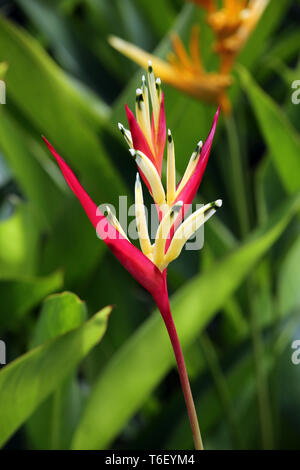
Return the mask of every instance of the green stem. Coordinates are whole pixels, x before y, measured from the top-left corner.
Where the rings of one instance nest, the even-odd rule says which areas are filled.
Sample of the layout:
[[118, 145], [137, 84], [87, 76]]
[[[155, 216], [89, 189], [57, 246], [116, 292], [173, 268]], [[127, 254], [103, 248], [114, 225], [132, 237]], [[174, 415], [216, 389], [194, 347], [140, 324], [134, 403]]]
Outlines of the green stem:
[[52, 407], [52, 422], [50, 440], [50, 449], [53, 450], [58, 450], [59, 434], [59, 419], [61, 403], [61, 388], [59, 387], [55, 392], [52, 397], [51, 399], [53, 400]]
[[226, 128], [229, 145], [229, 153], [231, 168], [230, 181], [232, 181], [232, 187], [236, 211], [240, 229], [240, 235], [244, 238], [249, 231], [250, 225], [248, 214], [248, 209], [245, 179], [242, 162], [239, 141], [236, 126], [233, 116], [232, 115], [225, 117], [225, 128]]
[[272, 416], [268, 389], [267, 378], [264, 369], [264, 363], [262, 359], [264, 356], [264, 348], [259, 321], [258, 319], [257, 310], [255, 303], [253, 300], [253, 292], [251, 292], [251, 288], [248, 284], [248, 289], [250, 301], [251, 314], [250, 317], [250, 326], [253, 348], [253, 354], [257, 391], [257, 396], [260, 419], [262, 442], [263, 448], [267, 450], [272, 449], [274, 445], [272, 421]]
[[[259, 412], [261, 427], [262, 440], [264, 448], [273, 448], [273, 433], [269, 397], [267, 384], [263, 366], [263, 357], [264, 351], [259, 324], [256, 314], [256, 309], [253, 303], [253, 298], [252, 294], [253, 286], [253, 280], [249, 279], [247, 284], [248, 294], [248, 299], [251, 313], [250, 323], [254, 362]], [[250, 227], [248, 206], [245, 180], [237, 131], [233, 116], [231, 115], [225, 119], [225, 123], [228, 136], [231, 164], [232, 177], [235, 205], [240, 228], [240, 233], [243, 239], [248, 234]]]
[[227, 385], [226, 379], [223, 373], [214, 347], [208, 335], [204, 332], [202, 335], [200, 340], [204, 355], [206, 360], [215, 384], [216, 389], [222, 404], [223, 408], [228, 420], [232, 435], [234, 441], [239, 449], [243, 448], [243, 442], [241, 434], [232, 403], [230, 392]]

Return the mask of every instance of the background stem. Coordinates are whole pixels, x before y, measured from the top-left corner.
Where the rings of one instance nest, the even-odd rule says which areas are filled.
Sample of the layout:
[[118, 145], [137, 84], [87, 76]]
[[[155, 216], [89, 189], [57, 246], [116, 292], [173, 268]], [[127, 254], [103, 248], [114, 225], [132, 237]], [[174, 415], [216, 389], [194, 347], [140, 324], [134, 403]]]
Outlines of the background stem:
[[201, 346], [215, 385], [219, 397], [228, 420], [231, 431], [233, 441], [235, 442], [238, 449], [242, 449], [244, 447], [243, 442], [242, 435], [233, 405], [229, 389], [227, 383], [226, 378], [223, 373], [221, 367], [218, 357], [213, 344], [207, 333], [203, 332], [200, 339]]
[[[258, 407], [261, 429], [262, 445], [264, 449], [271, 449], [273, 445], [272, 415], [271, 411], [267, 380], [263, 366], [264, 356], [265, 352], [256, 310], [253, 299], [255, 294], [255, 285], [253, 277], [250, 276], [246, 283], [246, 287], [250, 314], [250, 330], [252, 345], [257, 394]], [[250, 229], [249, 209], [246, 186], [246, 181], [236, 124], [233, 115], [226, 116], [225, 123], [229, 145], [229, 150], [231, 165], [231, 173], [233, 185], [234, 198], [234, 202], [239, 223], [240, 234], [243, 240], [246, 237]]]
[[274, 447], [274, 442], [272, 420], [272, 416], [268, 386], [268, 379], [264, 367], [264, 360], [265, 352], [261, 329], [257, 315], [258, 315], [257, 308], [254, 299], [254, 294], [253, 285], [251, 285], [251, 279], [248, 280], [248, 293], [251, 312], [250, 313], [250, 328], [253, 350], [253, 356], [255, 375], [256, 379], [257, 397], [260, 420], [262, 443], [263, 449], [270, 450]]
[[235, 206], [237, 216], [239, 223], [240, 235], [244, 238], [249, 231], [250, 227], [248, 212], [248, 208], [245, 179], [243, 166], [241, 156], [239, 141], [235, 122], [233, 116], [230, 115], [225, 118], [225, 126], [227, 133], [227, 137], [229, 145], [230, 171], [230, 179], [232, 182], [233, 198], [233, 202]]

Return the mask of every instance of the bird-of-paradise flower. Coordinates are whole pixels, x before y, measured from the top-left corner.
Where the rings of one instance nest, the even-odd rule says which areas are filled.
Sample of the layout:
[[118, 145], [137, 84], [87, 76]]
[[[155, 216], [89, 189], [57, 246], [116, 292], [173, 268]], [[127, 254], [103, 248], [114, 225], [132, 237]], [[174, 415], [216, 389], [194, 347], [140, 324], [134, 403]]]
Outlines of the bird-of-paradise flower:
[[[189, 161], [187, 168], [181, 180], [176, 182], [175, 152], [173, 139], [170, 131], [166, 132], [164, 98], [160, 79], [156, 79], [150, 62], [148, 69], [148, 87], [143, 76], [142, 85], [136, 92], [136, 117], [126, 105], [129, 130], [119, 123], [119, 127], [128, 145], [131, 156], [135, 159], [138, 169], [135, 186], [135, 211], [137, 228], [141, 250], [132, 244], [117, 219], [108, 208], [106, 217], [99, 209], [81, 185], [73, 172], [45, 137], [44, 140], [56, 159], [66, 181], [73, 192], [77, 197], [96, 230], [98, 235], [106, 244], [120, 262], [137, 281], [151, 294], [159, 309], [168, 331], [175, 355], [196, 449], [203, 449], [202, 441], [195, 408], [183, 355], [170, 309], [167, 286], [167, 265], [178, 257], [186, 242], [216, 211], [222, 204], [221, 200], [206, 204], [183, 221], [186, 209], [190, 206], [196, 194], [208, 161], [219, 114], [219, 109], [215, 116], [211, 130], [205, 143], [199, 142]], [[153, 244], [150, 239], [143, 200], [143, 192], [142, 179], [149, 190], [157, 209], [160, 221]], [[161, 177], [161, 171], [166, 141], [167, 139], [167, 179], [165, 192]]]
[[219, 9], [216, 0], [189, 0], [198, 5], [205, 8], [207, 12], [206, 20], [212, 29], [216, 37], [214, 50], [220, 57], [219, 69], [215, 72], [207, 72], [201, 57], [199, 39], [199, 26], [194, 26], [191, 30], [189, 52], [184, 46], [179, 36], [173, 33], [171, 37], [174, 51], [168, 54], [167, 60], [163, 60], [126, 41], [114, 36], [109, 37], [110, 44], [116, 49], [146, 69], [149, 60], [151, 60], [155, 68], [164, 81], [174, 87], [201, 100], [220, 105], [224, 114], [229, 114], [231, 110], [231, 105], [227, 95], [227, 90], [232, 83], [231, 72], [237, 56], [244, 46], [267, 6], [269, 0], [223, 0], [223, 5]]

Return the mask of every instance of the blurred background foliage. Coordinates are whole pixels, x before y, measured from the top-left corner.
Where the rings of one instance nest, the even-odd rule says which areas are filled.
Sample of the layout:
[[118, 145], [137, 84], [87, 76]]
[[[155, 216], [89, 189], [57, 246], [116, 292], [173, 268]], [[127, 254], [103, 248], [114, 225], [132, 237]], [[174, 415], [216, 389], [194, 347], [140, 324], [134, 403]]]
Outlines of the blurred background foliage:
[[[181, 0], [15, 0], [0, 0], [0, 72], [7, 89], [6, 105], [0, 105], [0, 336], [7, 344], [7, 364], [0, 372], [0, 445], [24, 449], [105, 448], [128, 449], [192, 449], [192, 439], [169, 341], [162, 322], [148, 295], [135, 283], [100, 242], [40, 139], [43, 133], [70, 164], [96, 202], [118, 204], [118, 195], [133, 195], [135, 169], [117, 129], [118, 120], [125, 123], [124, 102], [132, 106], [142, 72], [108, 45], [107, 34], [117, 35], [163, 57], [170, 48], [170, 31], [177, 31], [186, 42], [193, 23], [200, 23], [202, 52], [207, 68], [212, 69], [216, 60], [211, 47], [213, 39], [201, 9]], [[300, 238], [299, 234], [300, 186], [300, 107], [291, 103], [292, 82], [300, 77], [300, 1], [272, 0], [237, 62], [230, 94], [234, 114], [227, 120], [221, 117], [198, 202], [223, 198], [223, 209], [205, 226], [205, 246], [201, 252], [187, 252], [169, 267], [169, 284], [175, 321], [184, 350], [206, 449], [299, 448], [300, 422], [300, 367], [291, 363], [291, 341], [300, 338]], [[174, 136], [178, 169], [182, 172], [197, 141], [206, 137], [216, 109], [164, 85], [167, 123]], [[92, 315], [111, 303], [114, 307], [104, 336], [110, 307]]]

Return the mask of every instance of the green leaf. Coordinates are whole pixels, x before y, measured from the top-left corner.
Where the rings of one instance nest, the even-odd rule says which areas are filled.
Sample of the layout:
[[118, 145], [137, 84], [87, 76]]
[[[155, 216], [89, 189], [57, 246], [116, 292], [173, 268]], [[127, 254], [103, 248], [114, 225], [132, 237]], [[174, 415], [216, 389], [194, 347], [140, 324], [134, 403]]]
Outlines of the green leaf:
[[54, 393], [42, 403], [30, 418], [26, 421], [26, 434], [30, 442], [30, 448], [36, 450], [65, 450], [69, 448], [72, 437], [82, 411], [85, 399], [85, 393], [76, 379], [76, 369], [60, 386], [56, 388]]
[[267, 47], [269, 44], [269, 38], [281, 22], [286, 12], [289, 8], [291, 4], [291, 0], [278, 0], [275, 2], [269, 2], [269, 3], [262, 17], [238, 59], [238, 62], [243, 64], [245, 67], [252, 68], [257, 60], [258, 57], [261, 57], [262, 53]]
[[300, 271], [300, 236], [290, 248], [281, 266], [278, 281], [278, 292], [279, 310], [282, 315], [286, 314], [300, 307], [300, 291], [299, 287]]
[[[101, 374], [95, 384], [74, 437], [72, 446], [76, 449], [91, 449], [106, 448], [118, 434], [126, 423], [138, 410], [145, 400], [174, 364], [174, 359], [168, 337], [159, 314], [155, 312], [115, 355]], [[183, 348], [188, 347], [232, 293], [236, 290], [259, 259], [263, 256], [285, 229], [293, 216], [300, 206], [300, 196], [290, 200], [281, 207], [266, 224], [254, 232], [247, 241], [208, 271], [202, 275], [198, 276], [178, 292], [172, 299], [171, 306]]]
[[75, 367], [101, 339], [105, 332], [109, 315], [112, 307], [106, 307], [94, 316], [82, 326], [30, 351], [2, 369], [0, 373], [0, 420], [1, 424], [0, 435], [0, 445], [4, 444], [9, 438], [26, 420], [45, 398], [54, 391]]
[[[274, 74], [274, 69], [278, 74], [282, 75], [284, 79], [289, 79], [288, 86], [290, 87], [291, 82], [298, 77], [293, 77], [293, 71], [287, 69], [286, 63], [289, 63], [295, 59], [299, 53], [299, 49], [298, 45], [300, 40], [300, 32], [298, 28], [291, 31], [289, 27], [286, 31], [281, 34], [279, 38], [275, 39], [275, 44], [272, 44], [272, 48], [264, 59], [265, 59], [264, 67], [261, 67], [259, 71], [258, 70], [259, 81], [267, 79]], [[286, 72], [288, 72], [288, 76], [286, 76]]]
[[[44, 145], [36, 142], [34, 138], [20, 126], [19, 122], [15, 121], [6, 109], [0, 108], [1, 115], [0, 138], [0, 147], [22, 191], [37, 213], [36, 224], [51, 230], [51, 236], [44, 239], [42, 254], [42, 271], [46, 273], [62, 268], [66, 273], [65, 277], [67, 285], [79, 281], [95, 268], [101, 254], [105, 249], [104, 243], [99, 242], [92, 227], [89, 223], [86, 215], [66, 184], [59, 169], [49, 155]], [[30, 244], [35, 244], [35, 248], [38, 248], [33, 235], [32, 239], [24, 249], [29, 250]], [[13, 242], [12, 238], [3, 241], [3, 247]], [[22, 245], [14, 245], [14, 250], [21, 249]], [[9, 256], [9, 252], [5, 251], [5, 257]]]
[[99, 262], [106, 249], [106, 244], [96, 236], [95, 230], [86, 215], [77, 199], [73, 198], [71, 200], [67, 200], [64, 209], [57, 222], [53, 226], [52, 230], [42, 253], [42, 266], [43, 272], [50, 272], [54, 270], [62, 268], [65, 273], [65, 286], [74, 288], [81, 285], [90, 274], [96, 269]]
[[255, 184], [256, 188], [255, 195], [259, 222], [262, 223], [266, 221], [269, 215], [274, 209], [280, 205], [281, 201], [286, 198], [287, 194], [282, 185], [282, 183], [274, 165], [273, 159], [269, 153], [267, 153], [260, 162], [256, 171], [255, 180], [256, 178]]
[[[151, 4], [148, 0], [134, 0], [134, 2], [137, 6], [144, 14], [146, 16], [147, 20], [158, 35], [162, 35], [171, 27], [175, 17], [175, 12], [172, 4], [169, 0], [165, 0], [159, 4], [159, 6]], [[163, 21], [161, 20], [163, 17]]]
[[65, 450], [69, 448], [71, 439], [79, 419], [83, 406], [85, 397], [83, 391], [75, 377], [76, 370], [58, 387], [52, 395], [43, 402], [32, 416], [26, 421], [26, 434], [30, 441], [30, 448], [37, 450]]
[[0, 279], [6, 277], [33, 275], [36, 270], [38, 250], [39, 230], [39, 225], [31, 205], [19, 203], [14, 210], [13, 214], [7, 219], [1, 220], [0, 225]]
[[[100, 58], [105, 65], [105, 58], [99, 54], [99, 60], [96, 54], [95, 47], [89, 47], [89, 38], [94, 39], [91, 29], [90, 34], [87, 38], [84, 29], [90, 27], [86, 20], [79, 24], [70, 16], [66, 16], [59, 7], [60, 5], [55, 6], [53, 1], [43, 0], [17, 0], [20, 7], [36, 27], [40, 33], [48, 39], [55, 58], [64, 70], [71, 72], [72, 74], [94, 90], [108, 94], [111, 93], [111, 85], [112, 78], [107, 76], [105, 69], [101, 66]], [[109, 110], [104, 102], [101, 102], [98, 96], [93, 96], [94, 99], [103, 117], [109, 113]], [[107, 96], [103, 95], [107, 102]]]
[[0, 279], [0, 296], [1, 300], [0, 321], [0, 331], [7, 329], [15, 328], [19, 323], [22, 317], [41, 302], [44, 297], [60, 289], [63, 284], [63, 277], [61, 272], [57, 272], [47, 276], [35, 278], [25, 277], [21, 277], [9, 279]]
[[242, 84], [252, 106], [254, 112], [259, 123], [261, 131], [268, 147], [275, 166], [285, 189], [290, 193], [296, 193], [300, 188], [300, 138], [298, 134], [292, 126], [284, 113], [280, 108], [255, 82], [248, 72], [244, 69], [240, 68], [240, 76]]
[[[83, 402], [82, 392], [76, 377], [76, 368], [63, 383], [49, 398], [44, 401], [26, 423], [26, 431], [35, 449], [64, 449], [69, 448], [72, 435], [79, 417]], [[36, 347], [49, 340], [53, 339], [81, 326], [84, 322], [86, 318], [86, 305], [74, 294], [69, 292], [65, 292], [61, 294], [56, 294], [47, 298], [43, 305], [35, 330], [31, 348]]]
[[21, 126], [19, 122], [15, 122], [5, 106], [0, 109], [1, 122], [0, 131], [0, 148], [20, 188], [25, 196], [31, 201], [37, 212], [41, 222], [46, 226], [54, 220], [57, 216], [58, 209], [61, 205], [63, 201], [62, 196], [63, 195], [62, 188], [59, 184], [61, 178], [54, 164], [40, 147]]
[[[16, 27], [1, 16], [0, 21], [0, 55], [8, 61], [9, 67], [6, 78], [8, 94], [7, 99], [7, 107], [12, 100], [30, 122], [36, 130], [36, 134], [40, 139], [40, 134], [44, 134], [53, 144], [66, 160], [70, 162], [76, 172], [82, 174], [89, 183], [89, 189], [97, 204], [108, 199], [113, 203], [117, 201], [118, 194], [124, 188], [121, 177], [115, 170], [98, 136], [103, 131], [107, 120], [91, 107], [91, 100], [80, 94], [74, 86], [34, 39], [24, 31]], [[101, 184], [98, 183], [101, 175]]]
[[85, 304], [74, 294], [69, 292], [65, 292], [60, 294], [55, 294], [47, 298], [43, 305], [38, 322], [35, 329], [35, 333], [31, 344], [31, 348], [36, 347], [49, 340], [66, 333], [71, 330], [80, 326], [86, 318], [86, 309]]

